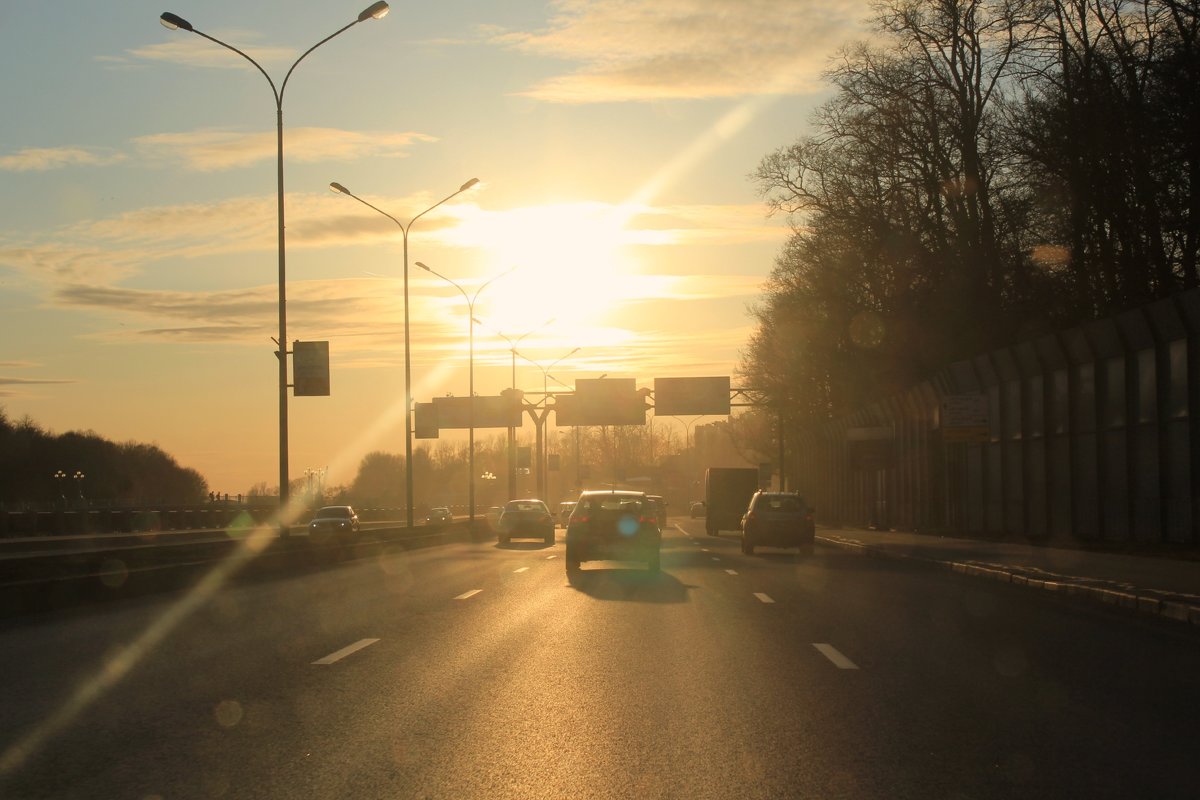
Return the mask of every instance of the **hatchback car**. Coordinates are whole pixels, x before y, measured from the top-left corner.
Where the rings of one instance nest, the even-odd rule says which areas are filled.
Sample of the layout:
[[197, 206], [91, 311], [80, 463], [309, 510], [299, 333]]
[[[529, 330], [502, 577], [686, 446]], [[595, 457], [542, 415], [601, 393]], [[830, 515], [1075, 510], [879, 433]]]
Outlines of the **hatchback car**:
[[566, 536], [566, 567], [569, 578], [580, 571], [582, 562], [592, 560], [629, 560], [644, 561], [652, 573], [660, 570], [661, 531], [655, 510], [643, 492], [613, 490], [609, 491], [586, 491], [581, 494], [569, 521]]
[[308, 525], [308, 534], [315, 538], [346, 538], [357, 534], [360, 530], [360, 525], [358, 517], [352, 507], [347, 505], [321, 507]]
[[667, 524], [667, 504], [664, 497], [657, 495], [647, 495], [647, 499], [651, 504], [654, 509], [660, 530], [666, 528]]
[[510, 500], [504, 507], [498, 523], [499, 533], [498, 539], [501, 544], [508, 544], [512, 538], [527, 538], [534, 537], [543, 539], [546, 545], [553, 545], [555, 540], [555, 525], [549, 510], [543, 501], [535, 499]]
[[441, 524], [450, 522], [454, 519], [452, 513], [448, 507], [433, 507], [426, 516], [426, 524]]
[[811, 553], [815, 535], [814, 509], [810, 508], [798, 493], [757, 491], [753, 496], [746, 513], [741, 519], [742, 541], [742, 553], [753, 554], [757, 546], [798, 547]]
[[706, 515], [706, 507], [704, 501], [694, 501], [690, 504], [689, 513], [690, 518], [704, 518]]
[[571, 514], [573, 512], [575, 505], [575, 501], [564, 501], [559, 504], [558, 517], [558, 523], [561, 527], [566, 528]]

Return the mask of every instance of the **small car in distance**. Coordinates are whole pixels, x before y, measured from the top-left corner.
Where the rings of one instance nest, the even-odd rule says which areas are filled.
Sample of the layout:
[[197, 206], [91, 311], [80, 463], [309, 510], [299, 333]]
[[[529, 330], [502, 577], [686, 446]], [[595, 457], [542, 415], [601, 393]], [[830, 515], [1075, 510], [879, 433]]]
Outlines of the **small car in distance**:
[[492, 506], [487, 509], [485, 516], [487, 523], [492, 529], [496, 529], [498, 525], [503, 509], [497, 506]]
[[360, 533], [360, 522], [352, 507], [347, 505], [321, 507], [309, 523], [307, 531], [310, 536], [316, 539], [329, 538], [345, 538]]
[[815, 535], [814, 509], [809, 507], [799, 494], [792, 492], [769, 492], [760, 490], [753, 495], [747, 510], [741, 521], [742, 539], [741, 549], [744, 554], [752, 555], [758, 546], [797, 547], [803, 552], [812, 552]]
[[655, 512], [660, 531], [667, 527], [667, 504], [665, 498], [659, 495], [647, 495], [647, 499], [650, 503]]
[[498, 537], [501, 544], [508, 544], [512, 538], [541, 538], [548, 545], [553, 545], [555, 540], [555, 524], [548, 508], [543, 501], [536, 499], [510, 500], [504, 507], [498, 523], [499, 532]]
[[706, 514], [706, 507], [704, 501], [694, 501], [690, 504], [689, 511], [689, 517], [694, 519], [697, 518], [704, 518]]
[[571, 514], [575, 507], [576, 501], [564, 501], [559, 503], [558, 512], [558, 523], [561, 527], [566, 528]]
[[628, 560], [645, 561], [650, 572], [658, 572], [660, 567], [661, 534], [655, 510], [642, 492], [615, 490], [595, 490], [582, 492], [568, 524], [566, 539], [566, 568], [569, 580], [579, 576], [582, 562], [590, 560]]
[[448, 523], [452, 521], [453, 517], [452, 513], [448, 507], [434, 507], [428, 513], [426, 517], [426, 524], [431, 525]]

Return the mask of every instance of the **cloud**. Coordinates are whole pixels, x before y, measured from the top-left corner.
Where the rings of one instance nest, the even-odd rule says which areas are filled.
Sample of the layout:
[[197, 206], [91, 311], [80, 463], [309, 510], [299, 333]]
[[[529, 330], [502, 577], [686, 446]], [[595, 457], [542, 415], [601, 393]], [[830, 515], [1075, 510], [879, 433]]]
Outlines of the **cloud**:
[[[105, 63], [116, 65], [127, 64], [131, 61], [148, 61], [204, 68], [241, 69], [253, 70], [254, 66], [237, 54], [193, 34], [178, 32], [166, 41], [127, 50], [125, 56], [104, 56], [97, 59]], [[262, 37], [257, 33], [241, 30], [228, 30], [213, 35], [222, 40], [230, 42], [261, 64], [286, 64], [294, 60], [299, 53], [293, 48], [277, 46], [256, 45], [252, 43]]]
[[[102, 339], [121, 340], [257, 344], [277, 334], [277, 286], [270, 284], [235, 290], [209, 291], [152, 290], [110, 286], [67, 285], [53, 291], [50, 299], [55, 306], [107, 312], [132, 320], [142, 320], [142, 324], [124, 325], [97, 335]], [[357, 337], [361, 343], [374, 338], [396, 341], [399, 298], [379, 291], [376, 281], [361, 279], [317, 281], [291, 281], [288, 287], [289, 332], [302, 338]]]
[[24, 171], [44, 171], [80, 165], [87, 166], [106, 166], [126, 160], [127, 156], [121, 153], [105, 152], [79, 147], [59, 147], [55, 148], [25, 148], [8, 155], [0, 156], [0, 170], [19, 172]]
[[[69, 379], [59, 379], [45, 378], [47, 379], [0, 376], [0, 397], [21, 397], [26, 398], [30, 397], [29, 393], [20, 391], [19, 388], [32, 386], [70, 384], [78, 383], [80, 381]], [[39, 366], [31, 362], [9, 361], [0, 363], [0, 368], [9, 368], [14, 367], [18, 368]], [[5, 387], [19, 387], [16, 392]]]
[[816, 91], [828, 57], [845, 41], [862, 31], [857, 21], [864, 12], [862, 0], [656, 0], [653, 4], [634, 0], [555, 0], [548, 26], [540, 31], [491, 34], [491, 42], [529, 54], [571, 61], [581, 65], [575, 72], [547, 79], [519, 94], [551, 102], [582, 103], [746, 96], [764, 94], [790, 94]]
[[642, 206], [638, 215], [644, 225], [631, 233], [638, 244], [698, 244], [719, 245], [761, 242], [784, 242], [791, 230], [784, 225], [766, 220], [762, 204], [695, 204], [691, 205]]
[[[196, 171], [213, 171], [230, 169], [277, 158], [277, 135], [275, 131], [247, 133], [211, 129], [182, 133], [164, 133], [138, 137], [133, 142], [147, 157], [175, 163]], [[414, 132], [397, 133], [311, 128], [285, 128], [285, 152], [287, 160], [302, 162], [349, 160], [367, 157], [399, 158], [408, 156], [410, 148], [416, 143], [437, 141], [436, 137]]]
[[[230, 198], [219, 202], [145, 207], [106, 218], [91, 220], [32, 234], [0, 234], [0, 266], [14, 269], [38, 283], [108, 286], [143, 272], [155, 263], [276, 251], [276, 196], [272, 195]], [[392, 222], [348, 199], [327, 192], [286, 194], [288, 249], [393, 241], [400, 234]], [[420, 212], [437, 200], [421, 194], [402, 197], [368, 197], [369, 201], [403, 219]], [[445, 205], [422, 220], [423, 238], [434, 239], [454, 221], [455, 205]]]
[[78, 381], [67, 379], [36, 379], [22, 378], [4, 377], [0, 376], [0, 385], [29, 385], [60, 384], [77, 383]]

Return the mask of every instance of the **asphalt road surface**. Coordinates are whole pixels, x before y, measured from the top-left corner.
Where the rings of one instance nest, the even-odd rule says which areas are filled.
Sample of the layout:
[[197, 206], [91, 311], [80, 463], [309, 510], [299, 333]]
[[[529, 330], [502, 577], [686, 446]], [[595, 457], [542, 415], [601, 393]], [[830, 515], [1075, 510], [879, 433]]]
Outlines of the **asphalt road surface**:
[[734, 536], [707, 538], [701, 521], [676, 518], [664, 537], [662, 574], [650, 575], [641, 564], [590, 561], [575, 587], [565, 579], [561, 529], [558, 544], [457, 544], [389, 554], [272, 580], [236, 580], [209, 593], [182, 592], [11, 621], [0, 632], [0, 798], [40, 798], [837, 798], [1196, 797], [1200, 639], [1187, 627], [1090, 606], [1005, 584], [822, 549], [808, 556], [767, 548], [744, 557]]

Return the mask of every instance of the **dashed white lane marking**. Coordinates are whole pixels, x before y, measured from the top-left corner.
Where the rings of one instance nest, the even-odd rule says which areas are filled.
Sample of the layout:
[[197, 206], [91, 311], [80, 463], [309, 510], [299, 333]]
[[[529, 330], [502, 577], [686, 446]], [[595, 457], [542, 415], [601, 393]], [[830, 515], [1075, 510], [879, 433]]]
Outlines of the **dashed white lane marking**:
[[528, 567], [522, 567], [515, 570], [513, 571], [516, 573], [521, 573], [526, 571], [530, 568]]
[[720, 558], [714, 556], [714, 557], [711, 558], [712, 561], [720, 561]]
[[739, 573], [735, 570], [731, 569], [727, 569], [724, 571], [728, 574], [732, 575], [736, 575]]
[[556, 555], [550, 555], [546, 557], [546, 560], [550, 560], [556, 558]]
[[458, 600], [464, 600], [468, 599], [481, 592], [483, 589], [474, 589], [463, 593], [453, 598], [453, 599]]
[[840, 669], [853, 670], [858, 670], [857, 666], [833, 646], [825, 643], [813, 643], [813, 647], [823, 654], [827, 658], [836, 666]]
[[352, 644], [311, 663], [314, 665], [327, 665], [332, 664], [354, 653], [381, 640], [377, 638], [366, 638]]
[[710, 552], [712, 551], [708, 548], [702, 548], [702, 552]]
[[754, 593], [754, 596], [762, 602], [766, 604], [771, 604], [775, 602], [771, 597], [764, 593]]

